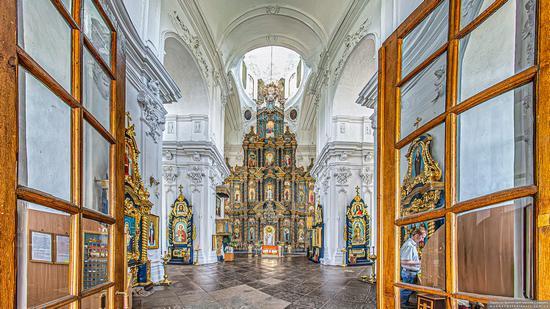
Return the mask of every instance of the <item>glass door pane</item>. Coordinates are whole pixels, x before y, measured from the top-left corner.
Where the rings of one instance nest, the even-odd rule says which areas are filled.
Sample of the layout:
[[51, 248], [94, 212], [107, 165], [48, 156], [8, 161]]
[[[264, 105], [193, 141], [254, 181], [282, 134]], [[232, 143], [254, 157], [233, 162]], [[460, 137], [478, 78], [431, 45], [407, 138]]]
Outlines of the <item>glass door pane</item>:
[[18, 276], [19, 280], [26, 290], [26, 295], [20, 294], [20, 307], [34, 307], [70, 295], [70, 262], [72, 255], [69, 244], [71, 240], [71, 214], [59, 211], [40, 205], [20, 200], [18, 200], [18, 218], [21, 223], [18, 236]]
[[108, 269], [109, 251], [109, 225], [90, 219], [83, 218], [82, 222], [83, 254], [83, 289], [86, 290], [109, 281]]
[[19, 71], [19, 151], [18, 170], [19, 184], [42, 191], [67, 201], [71, 201], [71, 108], [26, 70], [20, 66]]
[[[22, 48], [40, 65], [66, 90], [70, 93], [71, 73], [71, 29], [69, 25], [59, 13], [55, 7], [51, 0], [18, 0], [19, 9], [18, 24], [18, 45]], [[46, 19], [48, 23], [48, 27], [43, 26]]]

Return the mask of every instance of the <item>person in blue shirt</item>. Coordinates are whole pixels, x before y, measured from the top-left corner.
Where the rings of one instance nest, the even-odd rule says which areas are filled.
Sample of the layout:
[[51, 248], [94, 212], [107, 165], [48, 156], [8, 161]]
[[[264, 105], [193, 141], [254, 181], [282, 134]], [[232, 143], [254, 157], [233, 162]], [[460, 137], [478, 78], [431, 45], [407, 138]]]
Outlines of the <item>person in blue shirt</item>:
[[[427, 234], [425, 227], [419, 227], [414, 230], [409, 238], [402, 244], [400, 251], [401, 273], [401, 281], [404, 283], [409, 283], [413, 284], [416, 282], [417, 276], [420, 271], [421, 263], [418, 252], [418, 244], [424, 241]], [[400, 293], [401, 308], [409, 308], [409, 298], [413, 293], [413, 291], [403, 289]]]

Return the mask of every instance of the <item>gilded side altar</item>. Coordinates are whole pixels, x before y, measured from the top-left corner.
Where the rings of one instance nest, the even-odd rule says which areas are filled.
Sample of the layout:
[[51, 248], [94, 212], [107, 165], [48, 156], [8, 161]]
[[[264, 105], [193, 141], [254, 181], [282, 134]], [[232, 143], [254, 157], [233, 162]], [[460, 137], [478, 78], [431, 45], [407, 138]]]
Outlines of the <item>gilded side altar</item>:
[[149, 200], [149, 192], [145, 188], [139, 170], [138, 162], [139, 152], [135, 138], [135, 127], [131, 123], [128, 115], [128, 122], [125, 134], [125, 176], [124, 229], [126, 244], [127, 260], [128, 266], [133, 275], [134, 281], [132, 286], [144, 286], [148, 288], [152, 286], [151, 275], [151, 266], [147, 256], [148, 252], [149, 226], [149, 216], [153, 205]]

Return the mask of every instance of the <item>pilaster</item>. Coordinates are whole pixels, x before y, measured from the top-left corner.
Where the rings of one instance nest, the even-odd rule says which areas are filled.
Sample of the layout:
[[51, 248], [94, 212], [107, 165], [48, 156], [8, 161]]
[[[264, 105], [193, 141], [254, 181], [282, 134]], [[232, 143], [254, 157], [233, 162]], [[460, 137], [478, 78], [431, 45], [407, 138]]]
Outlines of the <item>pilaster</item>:
[[213, 143], [205, 141], [201, 142], [195, 141], [181, 141], [177, 142], [164, 142], [163, 150], [164, 154], [163, 159], [164, 180], [163, 193], [167, 200], [164, 208], [168, 209], [175, 198], [175, 187], [182, 185], [184, 194], [190, 202], [193, 208], [195, 231], [194, 242], [195, 250], [198, 250], [198, 254], [195, 258], [199, 264], [208, 264], [217, 262], [216, 252], [212, 248], [212, 236], [215, 232], [216, 186], [222, 184], [223, 180], [229, 173], [221, 154]]
[[344, 261], [342, 251], [345, 247], [344, 234], [347, 206], [355, 195], [355, 188], [359, 186], [362, 197], [368, 204], [371, 218], [375, 217], [373, 213], [374, 209], [374, 200], [372, 179], [374, 178], [373, 146], [372, 142], [333, 142], [327, 144], [320, 154], [312, 170], [312, 175], [317, 179], [316, 188], [320, 202], [323, 206], [325, 230], [324, 235], [324, 257], [321, 262], [326, 265], [342, 265]]

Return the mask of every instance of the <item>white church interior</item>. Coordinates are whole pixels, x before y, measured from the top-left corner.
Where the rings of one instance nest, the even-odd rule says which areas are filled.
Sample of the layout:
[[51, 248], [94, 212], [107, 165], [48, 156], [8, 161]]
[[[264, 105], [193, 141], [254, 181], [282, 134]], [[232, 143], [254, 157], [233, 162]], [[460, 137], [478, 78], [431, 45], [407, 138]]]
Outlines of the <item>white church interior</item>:
[[0, 70], [1, 107], [0, 187], [0, 302], [3, 308], [420, 308], [535, 308], [550, 299], [550, 122], [550, 4], [543, 0], [5, 0], [0, 3]]

